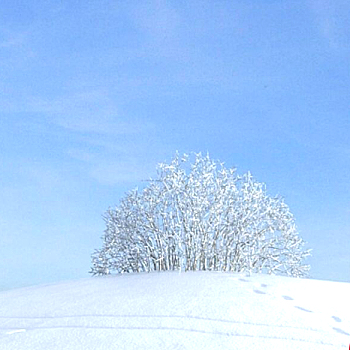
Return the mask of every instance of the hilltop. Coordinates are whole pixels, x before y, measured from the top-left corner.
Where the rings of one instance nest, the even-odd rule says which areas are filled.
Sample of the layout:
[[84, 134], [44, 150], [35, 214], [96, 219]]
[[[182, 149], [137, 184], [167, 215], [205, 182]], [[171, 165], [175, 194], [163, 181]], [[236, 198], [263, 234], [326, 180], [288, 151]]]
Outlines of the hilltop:
[[0, 349], [5, 350], [40, 350], [69, 349], [73, 350], [120, 349], [258, 349], [348, 349], [350, 341], [349, 283], [323, 281], [264, 275], [247, 276], [233, 273], [207, 272], [160, 272], [97, 277], [80, 280], [0, 292]]

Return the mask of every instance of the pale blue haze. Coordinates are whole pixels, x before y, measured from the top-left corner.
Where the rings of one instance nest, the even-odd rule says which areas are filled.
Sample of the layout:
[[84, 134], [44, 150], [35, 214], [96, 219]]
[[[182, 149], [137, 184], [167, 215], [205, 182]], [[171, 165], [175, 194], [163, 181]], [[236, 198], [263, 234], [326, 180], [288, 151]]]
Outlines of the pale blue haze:
[[214, 158], [236, 167], [240, 173], [250, 170], [257, 180], [266, 183], [269, 193], [282, 195], [294, 214], [301, 235], [313, 250], [311, 274], [313, 278], [350, 282], [350, 30], [350, 2], [345, 0], [271, 1], [246, 0], [236, 1], [102, 1], [24, 1], [2, 0], [0, 9], [0, 289], [86, 277], [90, 268], [90, 253], [99, 246], [104, 224], [101, 216], [108, 207], [116, 205], [127, 190], [144, 185], [142, 181], [154, 175], [156, 163], [171, 159], [175, 152], [208, 152]]

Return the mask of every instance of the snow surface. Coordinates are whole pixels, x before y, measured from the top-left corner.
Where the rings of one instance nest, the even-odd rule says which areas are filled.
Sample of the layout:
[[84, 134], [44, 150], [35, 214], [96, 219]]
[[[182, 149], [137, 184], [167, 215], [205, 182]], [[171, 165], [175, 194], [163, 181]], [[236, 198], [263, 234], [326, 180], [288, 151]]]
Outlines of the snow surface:
[[0, 292], [0, 350], [97, 349], [201, 349], [308, 349], [348, 349], [350, 340], [350, 312], [349, 308], [350, 284], [346, 283], [311, 280], [265, 275], [253, 275], [249, 277], [232, 273], [208, 272], [157, 272], [92, 278], [76, 281]]

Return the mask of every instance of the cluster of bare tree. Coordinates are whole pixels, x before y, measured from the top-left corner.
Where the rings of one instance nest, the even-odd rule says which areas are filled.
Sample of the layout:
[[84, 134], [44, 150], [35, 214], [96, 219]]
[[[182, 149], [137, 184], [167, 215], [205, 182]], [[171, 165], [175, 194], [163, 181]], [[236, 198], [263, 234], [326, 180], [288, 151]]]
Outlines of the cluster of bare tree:
[[103, 246], [92, 255], [92, 271], [94, 275], [108, 274], [114, 271], [118, 273], [167, 270], [205, 270], [247, 272], [263, 272], [273, 274], [282, 274], [299, 277], [306, 276], [310, 266], [302, 264], [309, 251], [302, 249], [303, 241], [298, 235], [293, 216], [288, 207], [281, 198], [267, 196], [265, 185], [255, 181], [250, 173], [238, 176], [235, 169], [227, 169], [223, 164], [211, 160], [208, 155], [194, 154], [192, 164], [190, 156], [176, 154], [171, 164], [158, 164], [158, 178], [150, 181], [148, 186], [141, 191], [135, 190], [126, 195], [118, 207], [108, 210], [104, 217], [106, 228], [103, 238]]

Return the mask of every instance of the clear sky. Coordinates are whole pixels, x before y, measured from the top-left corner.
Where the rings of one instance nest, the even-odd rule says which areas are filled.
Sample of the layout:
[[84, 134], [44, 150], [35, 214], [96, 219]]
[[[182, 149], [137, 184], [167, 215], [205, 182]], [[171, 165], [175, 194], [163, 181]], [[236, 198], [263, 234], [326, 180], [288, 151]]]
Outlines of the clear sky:
[[126, 191], [143, 184], [152, 175], [158, 162], [169, 161], [175, 152], [205, 152], [241, 173], [250, 170], [257, 180], [266, 183], [269, 194], [283, 196], [294, 214], [300, 234], [313, 250], [311, 277], [350, 282], [350, 2], [346, 0], [330, 0], [148, 1], [2, 0], [0, 12], [0, 289], [86, 277], [90, 268], [90, 253], [101, 246], [100, 238], [104, 229], [102, 215], [109, 207], [117, 204]]

